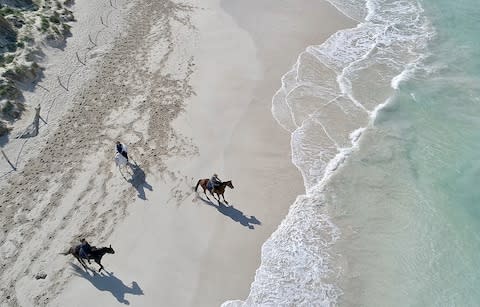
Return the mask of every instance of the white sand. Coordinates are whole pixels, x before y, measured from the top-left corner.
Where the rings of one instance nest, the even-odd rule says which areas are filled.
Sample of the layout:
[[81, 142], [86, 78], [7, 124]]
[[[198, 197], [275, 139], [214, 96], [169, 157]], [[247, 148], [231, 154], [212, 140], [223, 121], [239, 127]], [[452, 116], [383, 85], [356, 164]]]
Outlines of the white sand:
[[[62, 94], [67, 102], [64, 108], [54, 112], [58, 129], [42, 130], [37, 142], [49, 142], [44, 149], [30, 150], [20, 168], [23, 172], [10, 174], [1, 195], [3, 220], [0, 251], [4, 267], [0, 281], [5, 287], [0, 294], [2, 305], [111, 306], [120, 303], [138, 306], [216, 306], [226, 300], [246, 297], [260, 259], [260, 247], [281, 221], [296, 195], [303, 192], [301, 177], [290, 162], [289, 135], [276, 124], [270, 113], [271, 98], [280, 84], [280, 78], [295, 61], [297, 56], [306, 46], [320, 42], [337, 29], [348, 24], [329, 5], [311, 0], [242, 2], [212, 0], [192, 3], [192, 8], [166, 1], [152, 3], [140, 0], [128, 2], [118, 0], [118, 27], [110, 31], [121, 38], [93, 49], [90, 53], [98, 56], [93, 69], [70, 80], [71, 90]], [[117, 253], [103, 257], [106, 272], [101, 275], [83, 271], [71, 256], [58, 255], [81, 237], [98, 246], [112, 245]], [[202, 200], [192, 191], [197, 179], [209, 177], [215, 171], [225, 180], [232, 179], [235, 188], [224, 193], [231, 206], [222, 206]], [[139, 165], [119, 172], [113, 164], [113, 143], [117, 138], [129, 144], [131, 158]], [[75, 26], [72, 41], [80, 42], [81, 28], [83, 12], [102, 12], [94, 4], [79, 3], [73, 10], [80, 22]], [[54, 71], [65, 68], [63, 62], [49, 58], [45, 81], [55, 82]], [[48, 101], [49, 95], [42, 96], [37, 88], [30, 96]], [[41, 271], [47, 273], [46, 280], [36, 280], [32, 276]], [[127, 18], [127, 30], [121, 31], [123, 13]]]

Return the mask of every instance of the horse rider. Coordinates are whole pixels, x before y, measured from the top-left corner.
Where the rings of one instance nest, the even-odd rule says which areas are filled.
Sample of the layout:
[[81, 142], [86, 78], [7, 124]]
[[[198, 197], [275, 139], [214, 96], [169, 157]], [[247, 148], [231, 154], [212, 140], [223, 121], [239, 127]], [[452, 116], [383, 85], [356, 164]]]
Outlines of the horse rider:
[[125, 145], [119, 141], [117, 141], [116, 144], [116, 149], [118, 153], [119, 153], [126, 158], [126, 159], [128, 163], [128, 156], [127, 149], [126, 145]]
[[90, 261], [89, 256], [91, 256], [92, 247], [90, 245], [86, 240], [87, 239], [82, 238], [81, 241], [81, 243], [79, 251], [79, 256], [82, 258], [87, 259], [87, 260], [90, 265]]
[[222, 181], [221, 181], [216, 173], [214, 173], [210, 179], [208, 184], [206, 185], [211, 187], [211, 188], [212, 193], [214, 189], [222, 184]]

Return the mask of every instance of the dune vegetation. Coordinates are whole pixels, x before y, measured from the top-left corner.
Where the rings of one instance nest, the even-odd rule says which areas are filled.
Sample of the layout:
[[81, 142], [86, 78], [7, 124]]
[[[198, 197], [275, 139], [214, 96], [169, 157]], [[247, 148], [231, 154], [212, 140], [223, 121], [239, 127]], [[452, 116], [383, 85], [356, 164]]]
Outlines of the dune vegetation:
[[8, 133], [12, 125], [22, 114], [25, 109], [22, 93], [19, 85], [30, 85], [41, 77], [42, 68], [36, 61], [41, 54], [41, 46], [43, 42], [55, 47], [61, 45], [70, 34], [70, 22], [75, 19], [69, 7], [73, 4], [73, 0], [0, 0], [0, 136]]

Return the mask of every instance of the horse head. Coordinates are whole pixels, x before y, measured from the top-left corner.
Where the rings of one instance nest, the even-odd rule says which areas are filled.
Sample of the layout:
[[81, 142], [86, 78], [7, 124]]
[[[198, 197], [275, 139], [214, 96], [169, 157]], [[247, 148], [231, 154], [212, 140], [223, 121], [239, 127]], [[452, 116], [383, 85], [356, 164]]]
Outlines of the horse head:
[[113, 254], [115, 254], [115, 252], [113, 248], [111, 246], [110, 244], [108, 248], [105, 248], [106, 253]]
[[225, 182], [226, 186], [227, 186], [232, 189], [234, 188], [234, 187], [231, 180]]

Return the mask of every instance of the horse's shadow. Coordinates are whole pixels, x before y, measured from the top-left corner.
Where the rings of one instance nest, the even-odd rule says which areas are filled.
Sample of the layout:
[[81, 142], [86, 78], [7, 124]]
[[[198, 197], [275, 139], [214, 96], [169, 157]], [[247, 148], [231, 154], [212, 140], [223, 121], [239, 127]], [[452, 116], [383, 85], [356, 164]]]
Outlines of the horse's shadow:
[[254, 225], [261, 225], [261, 221], [260, 221], [254, 216], [247, 217], [244, 213], [237, 209], [232, 206], [225, 206], [222, 202], [218, 205], [212, 202], [199, 197], [204, 203], [210, 206], [214, 207], [221, 213], [226, 216], [230, 217], [233, 221], [238, 222], [243, 226], [247, 227], [250, 229], [254, 229]]
[[145, 188], [151, 191], [153, 190], [152, 186], [148, 183], [146, 181], [146, 175], [142, 168], [134, 161], [133, 162], [128, 162], [127, 165], [130, 169], [132, 173], [128, 172], [131, 176], [130, 178], [126, 178], [124, 174], [122, 172], [122, 175], [128, 183], [129, 182], [137, 191], [138, 195], [137, 195], [140, 199], [145, 200], [146, 200]]
[[138, 282], [133, 281], [130, 287], [125, 285], [123, 282], [112, 273], [107, 272], [103, 273], [96, 273], [94, 270], [92, 275], [87, 271], [83, 270], [82, 268], [75, 264], [71, 264], [71, 265], [75, 271], [75, 274], [84, 278], [91, 282], [98, 290], [103, 291], [109, 291], [117, 300], [117, 301], [126, 305], [128, 305], [131, 303], [125, 299], [125, 294], [140, 295], [144, 294], [142, 290], [137, 283]]

